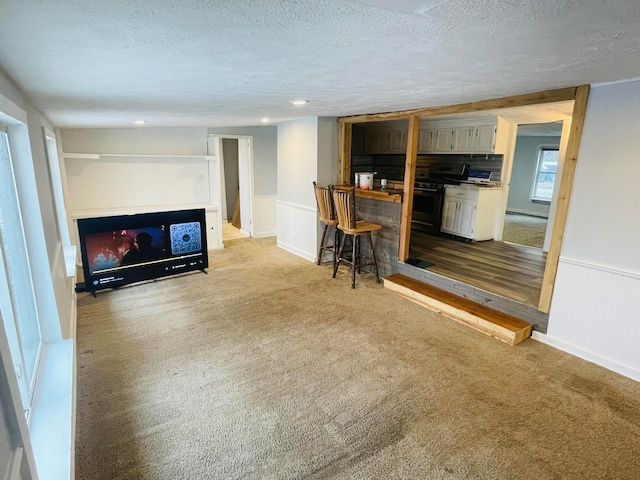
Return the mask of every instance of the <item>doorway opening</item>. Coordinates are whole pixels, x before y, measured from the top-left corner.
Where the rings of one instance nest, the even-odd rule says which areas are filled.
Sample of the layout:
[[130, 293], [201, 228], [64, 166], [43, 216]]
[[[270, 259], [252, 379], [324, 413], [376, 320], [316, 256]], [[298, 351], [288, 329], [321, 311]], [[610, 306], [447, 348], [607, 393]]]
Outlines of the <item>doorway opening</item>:
[[220, 157], [221, 197], [222, 242], [240, 238], [253, 237], [253, 146], [252, 137], [232, 135], [211, 135], [209, 139], [209, 150], [210, 154], [218, 152]]
[[[561, 172], [570, 130], [573, 101], [559, 103], [497, 110], [495, 114], [506, 121], [510, 131], [498, 175], [500, 200], [493, 205], [494, 228], [492, 238], [481, 241], [473, 241], [440, 233], [432, 234], [411, 230], [409, 246], [409, 259], [418, 258], [428, 261], [430, 266], [418, 270], [415, 276], [437, 286], [450, 287], [471, 295], [475, 294], [477, 288], [499, 297], [491, 297], [494, 305], [501, 303], [503, 311], [518, 315], [535, 325], [538, 330], [545, 331], [546, 325], [545, 311], [539, 309], [560, 184]], [[488, 165], [489, 156], [483, 161], [483, 167]]]
[[549, 215], [554, 198], [559, 162], [560, 144], [563, 126], [563, 121], [547, 123], [518, 125], [507, 203], [505, 214], [502, 240], [509, 243], [527, 246], [548, 251], [547, 233], [549, 229]]

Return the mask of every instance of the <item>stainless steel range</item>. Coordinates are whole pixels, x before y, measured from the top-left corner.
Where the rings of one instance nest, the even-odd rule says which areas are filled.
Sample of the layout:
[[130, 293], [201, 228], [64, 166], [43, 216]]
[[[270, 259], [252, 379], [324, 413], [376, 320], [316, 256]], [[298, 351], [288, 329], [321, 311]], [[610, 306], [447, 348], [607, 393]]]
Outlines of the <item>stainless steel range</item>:
[[435, 234], [439, 233], [441, 220], [445, 184], [456, 184], [468, 178], [469, 165], [465, 164], [461, 165], [435, 164], [430, 165], [427, 170], [419, 164], [417, 168], [414, 190], [412, 217], [412, 230]]

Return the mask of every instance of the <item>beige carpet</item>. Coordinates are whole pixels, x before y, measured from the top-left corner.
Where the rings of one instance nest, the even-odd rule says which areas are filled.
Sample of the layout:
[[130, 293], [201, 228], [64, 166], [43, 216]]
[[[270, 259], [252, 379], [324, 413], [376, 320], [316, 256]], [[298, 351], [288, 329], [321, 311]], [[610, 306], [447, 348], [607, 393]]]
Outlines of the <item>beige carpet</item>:
[[503, 241], [540, 248], [543, 248], [545, 235], [548, 219], [534, 216], [506, 213], [503, 232]]
[[263, 240], [246, 239], [229, 242], [225, 250], [212, 253], [209, 275], [197, 273], [97, 294], [97, 300], [84, 293], [78, 297], [78, 405], [76, 462], [77, 479], [293, 479], [314, 478], [365, 479], [637, 479], [640, 471], [640, 384], [531, 340], [512, 348], [385, 291], [369, 274], [359, 277], [356, 291], [350, 289], [346, 269], [332, 280], [329, 265], [319, 266], [288, 253]]

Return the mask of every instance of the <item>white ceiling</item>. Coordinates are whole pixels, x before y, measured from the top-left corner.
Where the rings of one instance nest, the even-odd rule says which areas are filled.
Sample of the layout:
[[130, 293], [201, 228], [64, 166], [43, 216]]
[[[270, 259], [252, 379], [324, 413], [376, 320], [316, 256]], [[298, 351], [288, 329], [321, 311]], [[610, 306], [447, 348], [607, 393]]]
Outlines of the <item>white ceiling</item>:
[[[150, 126], [233, 126], [258, 125], [265, 115], [275, 122], [310, 116], [340, 116], [446, 105], [541, 90], [637, 77], [640, 70], [640, 1], [632, 0], [609, 2], [598, 0], [344, 0], [323, 1], [309, 0], [156, 0], [145, 2], [126, 0], [0, 0], [0, 66], [56, 125], [64, 127], [130, 126], [140, 117]], [[288, 102], [298, 98], [310, 100], [304, 107], [295, 107]]]

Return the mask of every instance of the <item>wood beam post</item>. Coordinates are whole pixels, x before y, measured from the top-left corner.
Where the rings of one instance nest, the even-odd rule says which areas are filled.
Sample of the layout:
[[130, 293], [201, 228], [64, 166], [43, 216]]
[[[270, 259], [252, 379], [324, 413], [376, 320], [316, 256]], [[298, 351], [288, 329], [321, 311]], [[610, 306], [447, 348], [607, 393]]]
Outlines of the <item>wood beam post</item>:
[[412, 215], [414, 185], [415, 179], [420, 119], [419, 117], [415, 116], [409, 118], [408, 134], [406, 156], [404, 179], [402, 208], [401, 212], [400, 241], [398, 257], [398, 261], [403, 262], [408, 258]]
[[589, 94], [589, 85], [577, 86], [570, 133], [567, 145], [566, 153], [560, 181], [556, 210], [552, 231], [550, 245], [542, 285], [538, 311], [549, 312], [563, 238], [575, 173]]
[[337, 180], [338, 184], [350, 184], [351, 174], [351, 161], [352, 139], [352, 123], [339, 123], [338, 140], [339, 144], [338, 163], [338, 176]]

